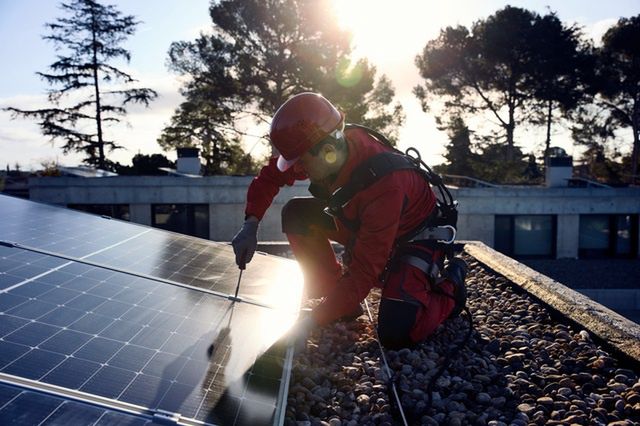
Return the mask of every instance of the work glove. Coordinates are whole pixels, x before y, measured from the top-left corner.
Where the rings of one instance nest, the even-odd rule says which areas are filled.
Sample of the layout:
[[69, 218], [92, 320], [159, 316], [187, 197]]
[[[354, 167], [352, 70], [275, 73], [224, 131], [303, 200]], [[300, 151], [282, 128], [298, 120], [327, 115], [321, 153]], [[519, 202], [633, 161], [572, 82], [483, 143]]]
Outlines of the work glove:
[[257, 247], [257, 234], [259, 222], [257, 218], [251, 216], [245, 220], [242, 227], [232, 240], [232, 245], [236, 259], [236, 263], [241, 269], [245, 269], [246, 263], [250, 262], [254, 254]]
[[465, 283], [465, 279], [468, 272], [468, 266], [462, 258], [458, 257], [453, 257], [448, 263], [443, 274], [453, 283], [454, 288], [454, 292], [453, 296], [455, 301], [454, 307], [449, 317], [453, 318], [459, 315], [463, 311], [466, 306], [467, 294]]

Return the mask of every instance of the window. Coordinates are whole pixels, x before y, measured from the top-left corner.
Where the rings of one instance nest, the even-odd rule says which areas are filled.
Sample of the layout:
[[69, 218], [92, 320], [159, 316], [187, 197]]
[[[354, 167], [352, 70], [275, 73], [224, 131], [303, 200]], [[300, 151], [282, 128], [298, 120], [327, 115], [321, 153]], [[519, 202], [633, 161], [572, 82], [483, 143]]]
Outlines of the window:
[[207, 239], [209, 238], [209, 206], [206, 204], [158, 204], [152, 206], [152, 226], [170, 231], [194, 236]]
[[551, 215], [495, 215], [495, 233], [494, 237], [495, 245], [495, 249], [510, 256], [522, 258], [555, 258], [556, 244], [556, 217]]
[[625, 257], [630, 258], [637, 256], [638, 251], [638, 215], [581, 215], [579, 229], [579, 258], [588, 258]]
[[98, 215], [111, 217], [117, 219], [128, 221], [130, 220], [129, 204], [118, 204], [114, 205], [108, 204], [68, 204], [68, 208]]

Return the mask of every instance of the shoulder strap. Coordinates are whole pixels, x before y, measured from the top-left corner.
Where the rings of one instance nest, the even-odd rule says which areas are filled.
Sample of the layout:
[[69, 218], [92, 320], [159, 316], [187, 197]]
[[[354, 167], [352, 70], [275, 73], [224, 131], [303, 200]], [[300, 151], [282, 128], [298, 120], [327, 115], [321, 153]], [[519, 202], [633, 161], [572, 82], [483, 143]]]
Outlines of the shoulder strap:
[[455, 238], [457, 225], [457, 204], [444, 184], [440, 175], [434, 172], [423, 162], [419, 153], [415, 148], [410, 148], [404, 153], [395, 148], [384, 135], [364, 126], [352, 124], [347, 124], [344, 130], [353, 129], [360, 129], [365, 131], [380, 143], [393, 150], [375, 155], [357, 167], [352, 173], [350, 181], [330, 195], [327, 200], [326, 213], [341, 220], [346, 226], [354, 232], [358, 230], [360, 225], [359, 221], [350, 221], [344, 217], [343, 209], [356, 194], [371, 185], [384, 176], [398, 170], [413, 170], [418, 173], [440, 192], [441, 200], [437, 199], [436, 208], [417, 228], [397, 240], [398, 245], [408, 241], [426, 231], [425, 239], [434, 240], [450, 245]]
[[329, 197], [328, 204], [328, 209], [330, 214], [337, 215], [348, 202], [358, 193], [371, 185], [383, 177], [397, 170], [420, 170], [412, 160], [404, 155], [393, 152], [383, 152], [373, 156], [358, 166], [352, 173], [351, 178], [345, 185], [338, 189]]

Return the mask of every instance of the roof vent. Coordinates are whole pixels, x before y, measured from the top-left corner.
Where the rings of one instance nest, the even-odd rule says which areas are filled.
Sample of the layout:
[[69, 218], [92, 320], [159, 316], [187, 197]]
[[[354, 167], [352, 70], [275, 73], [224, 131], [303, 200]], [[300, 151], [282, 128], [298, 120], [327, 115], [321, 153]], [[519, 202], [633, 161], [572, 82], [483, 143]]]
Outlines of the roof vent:
[[199, 148], [177, 148], [177, 173], [181, 174], [194, 175], [199, 175], [201, 170], [201, 166], [199, 156]]
[[545, 171], [545, 187], [567, 187], [573, 173], [572, 162], [572, 157], [567, 154], [565, 150], [559, 147], [551, 147], [545, 159], [546, 170]]

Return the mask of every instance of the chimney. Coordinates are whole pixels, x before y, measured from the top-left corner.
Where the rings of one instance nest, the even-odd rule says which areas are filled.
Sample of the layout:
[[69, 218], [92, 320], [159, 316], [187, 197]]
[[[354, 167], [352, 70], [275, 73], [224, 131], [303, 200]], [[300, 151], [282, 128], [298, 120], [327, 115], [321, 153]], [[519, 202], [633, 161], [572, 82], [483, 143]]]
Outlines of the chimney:
[[567, 187], [571, 178], [573, 173], [572, 164], [572, 157], [568, 155], [564, 149], [557, 147], [551, 147], [545, 159], [546, 170], [545, 171], [545, 187]]
[[177, 172], [181, 174], [200, 175], [201, 170], [201, 166], [199, 158], [199, 148], [177, 148]]

